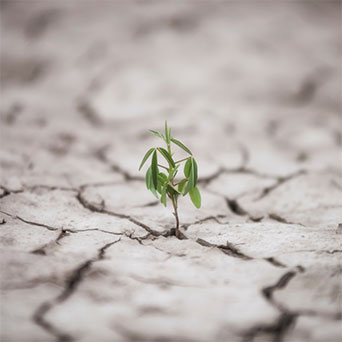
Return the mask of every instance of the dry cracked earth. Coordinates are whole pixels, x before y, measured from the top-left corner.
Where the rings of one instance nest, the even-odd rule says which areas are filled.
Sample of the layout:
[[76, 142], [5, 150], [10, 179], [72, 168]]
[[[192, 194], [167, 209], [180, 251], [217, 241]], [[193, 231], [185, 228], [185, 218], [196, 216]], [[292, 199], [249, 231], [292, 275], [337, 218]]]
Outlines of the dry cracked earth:
[[[341, 308], [342, 238], [341, 113], [341, 2], [315, 1], [172, 2], [76, 1], [1, 1], [1, 83], [2, 87], [0, 164], [1, 320], [1, 341], [16, 342], [83, 341], [258, 342], [337, 342], [342, 340]], [[170, 206], [164, 209], [145, 188], [144, 177], [137, 169], [144, 152], [159, 141], [146, 130], [161, 128], [167, 118], [175, 136], [190, 147], [198, 159], [202, 208], [198, 211], [187, 198], [180, 199], [181, 240], [169, 234], [174, 222]]]

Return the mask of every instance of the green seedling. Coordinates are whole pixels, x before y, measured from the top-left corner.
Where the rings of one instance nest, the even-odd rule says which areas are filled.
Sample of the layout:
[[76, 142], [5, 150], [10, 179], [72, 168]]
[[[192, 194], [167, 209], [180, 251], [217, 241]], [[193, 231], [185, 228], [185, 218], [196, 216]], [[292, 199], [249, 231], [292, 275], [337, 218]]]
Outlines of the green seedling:
[[[167, 121], [165, 121], [165, 131], [164, 135], [158, 131], [150, 130], [150, 132], [163, 140], [166, 145], [166, 149], [162, 147], [153, 147], [148, 150], [143, 158], [139, 168], [139, 172], [147, 160], [151, 157], [151, 165], [147, 170], [145, 178], [147, 187], [158, 200], [160, 195], [160, 201], [166, 208], [167, 204], [167, 198], [171, 201], [174, 211], [175, 220], [176, 220], [175, 234], [179, 239], [180, 235], [179, 229], [178, 200], [180, 195], [186, 196], [188, 194], [196, 208], [200, 208], [201, 204], [201, 196], [197, 186], [197, 180], [198, 176], [197, 163], [190, 150], [181, 142], [172, 137], [171, 132], [171, 128], [168, 128]], [[174, 154], [171, 150], [172, 143], [183, 150], [190, 156], [177, 161], [174, 160]], [[176, 176], [182, 163], [184, 163], [183, 173], [185, 178], [176, 180]], [[162, 157], [167, 162], [167, 167], [158, 163], [158, 156]], [[160, 172], [159, 168], [165, 170], [165, 172]]]

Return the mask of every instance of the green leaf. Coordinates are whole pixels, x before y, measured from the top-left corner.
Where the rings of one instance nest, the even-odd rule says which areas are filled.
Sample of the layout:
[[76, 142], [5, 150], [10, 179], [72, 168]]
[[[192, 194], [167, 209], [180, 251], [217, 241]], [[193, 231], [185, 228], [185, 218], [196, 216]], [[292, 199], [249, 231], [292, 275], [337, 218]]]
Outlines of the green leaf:
[[140, 171], [142, 167], [151, 154], [155, 149], [156, 148], [152, 148], [148, 150], [143, 158], [141, 163], [139, 167], [139, 171]]
[[150, 190], [154, 196], [158, 199], [159, 199], [157, 192], [152, 183], [152, 188], [151, 186]]
[[161, 171], [158, 175], [158, 181], [159, 179], [161, 183], [165, 183], [166, 182], [168, 178], [167, 175], [162, 172]]
[[146, 173], [145, 180], [147, 189], [150, 189], [151, 172], [151, 167], [149, 167]]
[[192, 168], [194, 172], [194, 184], [193, 186], [195, 187], [197, 183], [198, 175], [198, 171], [197, 164], [194, 158], [192, 158]]
[[187, 160], [184, 166], [184, 174], [186, 178], [189, 178], [190, 174], [190, 172], [192, 164], [191, 162], [191, 158]]
[[152, 171], [151, 167], [149, 167], [146, 173], [146, 185], [147, 187], [158, 200], [158, 195], [155, 187], [154, 186], [152, 178]]
[[194, 159], [195, 158], [189, 158], [186, 164], [191, 165], [190, 166], [190, 172], [188, 169], [184, 168], [184, 172], [185, 174], [189, 174], [189, 179], [187, 184], [184, 190], [183, 195], [185, 196], [190, 190], [196, 186], [197, 178], [197, 165]]
[[196, 208], [200, 208], [201, 206], [201, 196], [199, 191], [197, 187], [195, 187], [191, 189], [189, 193], [192, 201]]
[[161, 194], [161, 203], [164, 204], [165, 208], [167, 206], [166, 197], [167, 184], [166, 184], [162, 187]]
[[161, 147], [156, 148], [158, 149], [158, 150], [164, 157], [168, 162], [171, 167], [175, 167], [175, 164], [172, 158], [168, 152], [169, 151], [167, 151], [163, 148]]
[[159, 132], [154, 130], [149, 130], [151, 133], [164, 140], [165, 141], [166, 141], [165, 137]]
[[188, 182], [185, 187], [183, 194], [184, 197], [193, 187], [194, 177], [194, 175], [192, 169], [191, 170], [190, 175], [188, 181]]
[[170, 144], [170, 137], [169, 132], [170, 134], [167, 124], [167, 120], [165, 120], [165, 136], [167, 144]]
[[172, 138], [171, 137], [171, 141], [177, 145], [185, 151], [191, 155], [192, 155], [192, 153], [183, 143], [176, 139]]
[[158, 175], [158, 185], [157, 190], [161, 195], [162, 191], [162, 188], [165, 184], [167, 182], [167, 178], [166, 174], [162, 173], [161, 171]]
[[155, 150], [152, 157], [152, 166], [151, 164], [152, 170], [152, 178], [153, 184], [155, 189], [157, 189], [158, 181], [158, 176], [159, 172], [158, 167], [157, 155], [157, 151]]
[[187, 180], [185, 177], [178, 185], [178, 190], [181, 194], [182, 193], [185, 185], [187, 181]]

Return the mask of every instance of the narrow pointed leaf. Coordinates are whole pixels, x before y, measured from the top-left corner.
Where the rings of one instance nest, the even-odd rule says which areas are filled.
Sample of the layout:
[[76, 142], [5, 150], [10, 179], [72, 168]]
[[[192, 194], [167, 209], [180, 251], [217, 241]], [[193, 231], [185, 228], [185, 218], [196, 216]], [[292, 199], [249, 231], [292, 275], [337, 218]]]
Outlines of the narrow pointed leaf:
[[147, 190], [148, 189], [150, 189], [151, 171], [151, 167], [149, 167], [146, 173], [145, 179], [146, 183]]
[[152, 148], [148, 150], [143, 158], [141, 163], [139, 167], [139, 172], [146, 161], [155, 149], [156, 148]]
[[158, 181], [158, 176], [159, 172], [158, 168], [157, 151], [155, 150], [152, 157], [152, 166], [151, 164], [152, 170], [152, 178], [153, 184], [155, 189], [157, 189]]
[[191, 166], [192, 166], [191, 162], [191, 158], [187, 160], [184, 167], [184, 174], [186, 178], [189, 178], [190, 174]]
[[158, 179], [162, 184], [166, 182], [168, 178], [167, 175], [162, 172], [161, 171], [158, 175]]
[[149, 171], [150, 169], [149, 176], [149, 189], [156, 198], [159, 199], [157, 191], [158, 186], [157, 188], [156, 188], [153, 183], [152, 173], [152, 169], [150, 166]]
[[159, 199], [158, 194], [155, 188], [153, 187], [152, 186], [150, 190], [154, 196], [158, 199]]
[[192, 155], [192, 153], [183, 143], [176, 139], [172, 138], [171, 137], [171, 141], [177, 145], [185, 151], [191, 155]]
[[200, 208], [201, 206], [201, 196], [199, 191], [197, 187], [194, 187], [189, 191], [190, 197], [192, 201], [196, 208]]
[[185, 187], [183, 194], [185, 196], [193, 187], [194, 177], [193, 168], [191, 168], [189, 177], [188, 182]]
[[167, 144], [170, 144], [170, 140], [169, 131], [167, 124], [167, 119], [165, 122], [165, 136]]
[[197, 183], [198, 175], [198, 171], [197, 164], [194, 158], [192, 158], [192, 167], [194, 174], [194, 184], [193, 186], [195, 187]]
[[165, 184], [167, 181], [167, 177], [164, 173], [160, 172], [158, 175], [158, 183], [157, 190], [160, 194], [162, 193], [162, 189]]
[[158, 150], [164, 157], [168, 162], [171, 167], [175, 167], [175, 164], [172, 158], [168, 152], [169, 151], [167, 151], [163, 148], [162, 147], [158, 147]]
[[165, 141], [166, 141], [165, 137], [159, 132], [154, 130], [149, 130], [151, 133], [164, 140]]

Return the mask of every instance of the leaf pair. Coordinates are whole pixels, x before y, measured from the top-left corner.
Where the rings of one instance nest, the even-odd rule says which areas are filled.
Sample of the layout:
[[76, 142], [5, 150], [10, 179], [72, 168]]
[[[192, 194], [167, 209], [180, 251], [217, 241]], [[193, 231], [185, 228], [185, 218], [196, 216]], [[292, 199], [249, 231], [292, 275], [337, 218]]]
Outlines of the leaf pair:
[[[190, 197], [193, 203], [196, 207], [196, 208], [200, 208], [201, 204], [201, 196], [199, 190], [196, 185], [197, 183], [198, 173], [198, 169], [197, 164], [194, 158], [192, 157], [187, 160], [187, 161], [184, 167], [184, 174], [186, 178], [182, 180], [180, 184], [181, 186], [181, 192], [182, 190], [184, 196], [189, 192]], [[184, 185], [185, 187], [184, 191], [183, 191]]]
[[195, 187], [196, 187], [198, 175], [198, 171], [197, 164], [194, 158], [192, 157], [187, 160], [185, 165], [184, 168], [184, 174], [188, 181], [185, 187], [183, 194], [185, 196], [189, 191]]
[[149, 167], [146, 173], [145, 180], [147, 188], [148, 189], [151, 191], [154, 196], [158, 199], [158, 196], [156, 188], [154, 184], [152, 175], [152, 171], [151, 167]]
[[153, 151], [152, 161], [151, 165], [148, 169], [146, 173], [145, 179], [147, 188], [158, 198], [157, 191], [156, 191], [158, 187], [158, 177], [159, 171], [158, 167], [157, 152], [155, 148], [151, 148], [145, 155], [143, 159], [139, 168], [139, 171], [148, 158], [152, 153]]
[[161, 153], [171, 167], [175, 167], [175, 163], [172, 158], [168, 151], [161, 147], [157, 147], [159, 148], [152, 148], [148, 150], [143, 158], [141, 163], [139, 167], [139, 172], [143, 166], [152, 153], [154, 152], [152, 159], [155, 158], [157, 149], [160, 153]]
[[165, 135], [157, 131], [153, 130], [149, 130], [151, 133], [164, 140], [168, 147], [170, 144], [172, 142], [189, 154], [192, 155], [192, 153], [189, 148], [188, 148], [180, 141], [176, 139], [171, 136], [171, 128], [168, 128], [167, 121], [165, 121]]
[[170, 145], [171, 139], [171, 128], [169, 129], [167, 125], [167, 121], [165, 121], [165, 135], [157, 131], [153, 130], [149, 130], [151, 133], [162, 139], [166, 142], [167, 145]]

